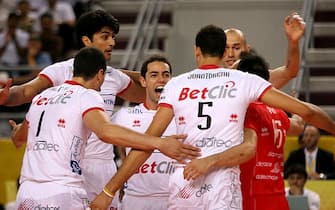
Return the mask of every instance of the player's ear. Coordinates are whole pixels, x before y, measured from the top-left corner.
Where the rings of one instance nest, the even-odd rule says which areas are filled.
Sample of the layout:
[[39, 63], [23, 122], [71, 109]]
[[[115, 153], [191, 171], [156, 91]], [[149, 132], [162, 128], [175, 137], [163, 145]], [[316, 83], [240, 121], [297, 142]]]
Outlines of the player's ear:
[[200, 47], [195, 46], [194, 48], [194, 52], [196, 60], [198, 61], [201, 55], [201, 51]]
[[139, 79], [139, 81], [142, 87], [146, 88], [147, 85], [144, 77], [142, 76], [140, 76]]
[[105, 75], [105, 71], [102, 69], [101, 68], [98, 72], [97, 77], [98, 81], [101, 82], [99, 81], [104, 81]]
[[82, 36], [81, 40], [83, 44], [87, 47], [92, 45], [92, 43], [89, 37], [85, 36]]
[[247, 43], [246, 50], [248, 52], [250, 52], [251, 48], [252, 47], [248, 44]]

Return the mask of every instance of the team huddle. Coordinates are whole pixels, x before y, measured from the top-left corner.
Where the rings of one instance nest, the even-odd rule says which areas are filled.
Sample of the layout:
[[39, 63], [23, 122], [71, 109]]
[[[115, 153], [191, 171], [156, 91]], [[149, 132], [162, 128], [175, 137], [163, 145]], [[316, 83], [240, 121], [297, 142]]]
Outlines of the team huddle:
[[[299, 135], [307, 122], [335, 135], [335, 123], [325, 112], [315, 105], [301, 101], [278, 90], [296, 76], [299, 68], [299, 41], [304, 32], [304, 22], [296, 12], [285, 18], [284, 25], [288, 41], [288, 60], [285, 66], [270, 70], [264, 59], [251, 51], [240, 30], [232, 28], [225, 30], [214, 25], [207, 25], [200, 29], [195, 38], [195, 59], [198, 67], [172, 78], [172, 65], [164, 56], [153, 55], [145, 61], [138, 73], [116, 69], [106, 65], [115, 44], [115, 36], [119, 30], [119, 23], [113, 16], [100, 10], [83, 14], [76, 23], [76, 36], [84, 45], [74, 58], [51, 65], [42, 70], [36, 78], [26, 84], [11, 87], [10, 80], [0, 92], [0, 104], [11, 106], [32, 102], [23, 122], [18, 124], [10, 120], [13, 129], [12, 138], [17, 147], [27, 144], [21, 171], [20, 186], [16, 201], [16, 209], [33, 209], [37, 206], [76, 210], [96, 209], [188, 210], [241, 209], [253, 210], [272, 209], [289, 210], [285, 196], [283, 147], [287, 135]], [[123, 107], [115, 113], [114, 108], [116, 96], [139, 104], [132, 107]], [[122, 164], [118, 170], [114, 159], [114, 145], [126, 153]], [[294, 114], [290, 119], [285, 112]], [[260, 166], [265, 162], [272, 164]], [[39, 164], [45, 161], [49, 164]]]

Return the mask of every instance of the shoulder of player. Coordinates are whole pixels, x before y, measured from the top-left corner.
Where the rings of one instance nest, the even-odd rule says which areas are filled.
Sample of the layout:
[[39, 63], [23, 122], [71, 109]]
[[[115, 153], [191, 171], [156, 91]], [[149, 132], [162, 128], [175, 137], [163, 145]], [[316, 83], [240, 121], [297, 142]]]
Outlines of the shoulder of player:
[[73, 66], [74, 58], [69, 59], [64, 61], [57, 62], [45, 67], [42, 71], [43, 72], [45, 70], [50, 69], [54, 69], [58, 71], [65, 70], [71, 70], [71, 71], [73, 70]]

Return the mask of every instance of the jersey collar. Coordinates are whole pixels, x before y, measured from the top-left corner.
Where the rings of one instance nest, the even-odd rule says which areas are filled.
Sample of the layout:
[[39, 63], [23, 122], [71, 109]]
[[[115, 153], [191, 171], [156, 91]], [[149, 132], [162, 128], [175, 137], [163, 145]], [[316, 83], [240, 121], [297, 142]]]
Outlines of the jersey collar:
[[75, 81], [71, 80], [68, 80], [64, 82], [71, 85], [78, 85], [82, 86], [83, 85]]
[[212, 64], [208, 64], [206, 65], [202, 65], [198, 67], [199, 69], [206, 70], [220, 68], [218, 65]]

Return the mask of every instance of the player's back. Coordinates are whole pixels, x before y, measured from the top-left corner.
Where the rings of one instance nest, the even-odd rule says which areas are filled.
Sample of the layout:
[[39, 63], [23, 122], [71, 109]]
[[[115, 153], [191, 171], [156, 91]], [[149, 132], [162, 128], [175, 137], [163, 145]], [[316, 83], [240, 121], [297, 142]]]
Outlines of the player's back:
[[96, 91], [87, 89], [71, 81], [60, 86], [50, 88], [35, 97], [27, 114], [26, 118], [29, 124], [27, 148], [22, 169], [22, 179], [58, 182], [62, 184], [75, 185], [81, 184], [81, 178], [82, 172], [79, 163], [84, 154], [83, 150], [86, 143], [87, 139], [91, 132], [83, 123], [82, 119], [86, 111], [93, 109], [103, 109], [103, 100]]
[[242, 132], [245, 113], [249, 103], [257, 99], [270, 84], [264, 80], [252, 75], [237, 71], [234, 71], [213, 66], [204, 66], [190, 72], [180, 75], [168, 82], [164, 89], [160, 102], [160, 106], [171, 106], [173, 109], [178, 133], [187, 133], [188, 136], [185, 142], [196, 146], [200, 148], [204, 157], [215, 153], [224, 151], [229, 148], [242, 142]]

